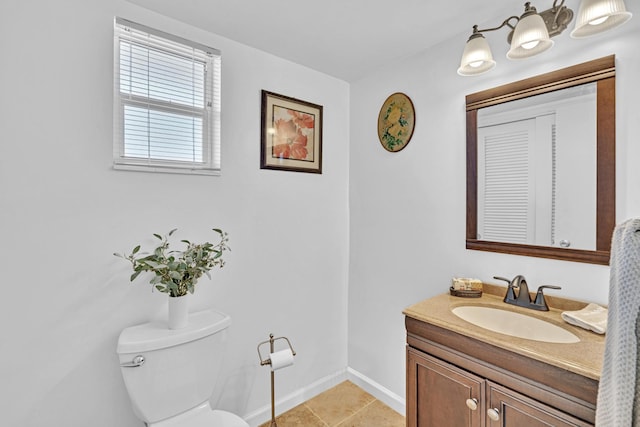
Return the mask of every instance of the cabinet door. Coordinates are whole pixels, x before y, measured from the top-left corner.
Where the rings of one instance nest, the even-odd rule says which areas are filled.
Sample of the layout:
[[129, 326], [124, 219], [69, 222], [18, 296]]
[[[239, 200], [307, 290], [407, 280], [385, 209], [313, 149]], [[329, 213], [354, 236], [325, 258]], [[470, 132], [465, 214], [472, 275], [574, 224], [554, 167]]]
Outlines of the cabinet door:
[[408, 348], [407, 355], [407, 427], [481, 427], [485, 411], [484, 400], [484, 380], [463, 370], [418, 351]]
[[539, 427], [592, 426], [592, 425], [557, 410], [506, 388], [488, 381], [487, 386], [489, 398], [486, 423], [486, 427]]

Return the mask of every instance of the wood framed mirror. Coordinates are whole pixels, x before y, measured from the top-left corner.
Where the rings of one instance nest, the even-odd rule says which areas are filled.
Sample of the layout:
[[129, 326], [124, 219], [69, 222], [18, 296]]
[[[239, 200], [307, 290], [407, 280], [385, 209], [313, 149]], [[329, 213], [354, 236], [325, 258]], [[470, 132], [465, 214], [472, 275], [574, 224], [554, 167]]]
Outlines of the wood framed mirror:
[[[466, 248], [469, 249], [606, 265], [609, 264], [612, 234], [615, 224], [615, 55], [606, 57], [472, 94], [466, 96], [467, 156], [467, 199]], [[502, 234], [485, 232], [489, 228], [491, 211], [504, 215], [515, 198], [508, 195], [502, 197], [503, 207], [488, 208], [492, 200], [488, 193], [489, 184], [485, 171], [490, 170], [486, 160], [489, 144], [483, 139], [486, 132], [479, 132], [478, 126], [490, 107], [501, 109], [494, 116], [506, 116], [505, 122], [514, 122], [510, 118], [518, 108], [512, 108], [514, 102], [529, 103], [524, 109], [546, 110], [530, 106], [532, 100], [538, 100], [540, 96], [562, 98], [566, 89], [583, 93], [592, 92], [593, 98], [592, 114], [572, 113], [574, 120], [583, 122], [573, 126], [574, 133], [563, 118], [552, 125], [553, 154], [545, 155], [553, 170], [553, 178], [541, 173], [543, 185], [529, 182], [528, 189], [545, 187], [543, 196], [524, 196], [532, 217], [538, 216], [538, 224], [528, 218], [523, 225], [530, 233], [546, 234], [543, 238], [519, 237], [490, 237]], [[593, 138], [593, 148], [579, 149], [586, 152], [592, 163], [580, 164], [582, 157], [574, 154], [575, 148], [568, 149], [570, 160], [559, 161], [564, 165], [556, 166], [555, 147], [564, 140], [570, 140], [572, 144], [580, 144]], [[587, 231], [572, 231], [575, 238], [588, 237], [589, 243], [578, 245], [555, 232], [556, 223], [573, 224], [581, 221], [588, 223]], [[584, 188], [568, 189], [568, 185], [555, 183], [557, 176], [570, 175], [581, 169], [591, 170], [592, 178], [574, 177], [573, 181], [585, 181]], [[581, 202], [566, 202], [573, 195], [585, 194], [588, 208], [575, 209]], [[563, 209], [556, 206], [563, 204], [575, 208], [574, 217], [556, 218]], [[515, 161], [507, 159], [505, 164], [496, 163], [495, 171], [509, 169], [503, 165], [517, 165]], [[583, 137], [577, 128], [593, 129], [593, 136]], [[566, 189], [556, 196], [555, 185]], [[497, 224], [510, 222], [498, 217]], [[589, 115], [593, 116], [593, 124], [585, 119]], [[556, 136], [556, 125], [562, 132]], [[513, 178], [507, 177], [507, 182], [516, 182]], [[535, 146], [534, 141], [526, 143], [531, 147]], [[540, 214], [541, 205], [545, 208], [544, 214]], [[481, 130], [491, 126], [481, 124]], [[535, 159], [524, 162], [536, 163]], [[517, 171], [524, 168], [513, 166]], [[533, 129], [540, 129], [535, 123]]]

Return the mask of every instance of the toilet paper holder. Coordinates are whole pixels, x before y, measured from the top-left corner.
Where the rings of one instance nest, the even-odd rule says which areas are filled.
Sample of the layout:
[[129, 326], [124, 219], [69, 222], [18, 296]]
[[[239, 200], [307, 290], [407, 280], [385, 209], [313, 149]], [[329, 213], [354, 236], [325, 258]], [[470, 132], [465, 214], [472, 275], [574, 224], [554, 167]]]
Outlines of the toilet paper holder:
[[[261, 366], [272, 365], [272, 367], [270, 374], [271, 380], [271, 422], [270, 427], [278, 427], [275, 418], [275, 396], [274, 375], [274, 371], [271, 358], [271, 354], [274, 354], [275, 350], [275, 341], [280, 340], [285, 340], [290, 350], [292, 355], [295, 356], [296, 354], [288, 338], [282, 337], [274, 338], [273, 334], [269, 334], [269, 340], [262, 342], [258, 344], [257, 349]], [[261, 354], [260, 347], [268, 343], [269, 345], [270, 357], [265, 359]]]
[[271, 365], [271, 359], [269, 358], [264, 359], [260, 351], [260, 347], [268, 343], [270, 344], [270, 354], [274, 353], [275, 347], [274, 343], [278, 340], [285, 340], [293, 356], [297, 355], [296, 354], [288, 338], [282, 337], [274, 338], [274, 334], [269, 334], [270, 339], [259, 344], [258, 345], [257, 349], [259, 356], [261, 366]]

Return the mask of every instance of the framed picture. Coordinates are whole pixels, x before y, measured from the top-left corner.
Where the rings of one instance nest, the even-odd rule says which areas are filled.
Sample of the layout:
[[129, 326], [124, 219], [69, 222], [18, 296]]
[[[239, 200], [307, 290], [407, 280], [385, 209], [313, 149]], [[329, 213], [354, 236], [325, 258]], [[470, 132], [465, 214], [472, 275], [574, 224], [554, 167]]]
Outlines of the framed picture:
[[271, 169], [322, 174], [322, 106], [262, 90], [261, 119], [261, 158], [260, 165], [261, 169]]
[[390, 152], [397, 152], [405, 148], [408, 144], [413, 134], [415, 123], [415, 112], [413, 104], [411, 100], [406, 94], [397, 92], [391, 95], [384, 102], [380, 110], [378, 120], [378, 134], [380, 142], [385, 149]]

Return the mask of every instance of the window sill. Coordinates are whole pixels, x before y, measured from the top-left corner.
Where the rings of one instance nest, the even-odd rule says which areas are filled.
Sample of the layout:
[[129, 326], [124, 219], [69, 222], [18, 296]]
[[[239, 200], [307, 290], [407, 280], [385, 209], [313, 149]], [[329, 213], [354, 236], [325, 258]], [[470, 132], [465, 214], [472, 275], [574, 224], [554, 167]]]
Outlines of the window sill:
[[183, 174], [186, 175], [197, 175], [220, 176], [222, 172], [218, 169], [204, 169], [184, 167], [153, 165], [147, 165], [125, 164], [116, 163], [112, 166], [114, 170], [121, 170], [142, 172], [155, 173]]

